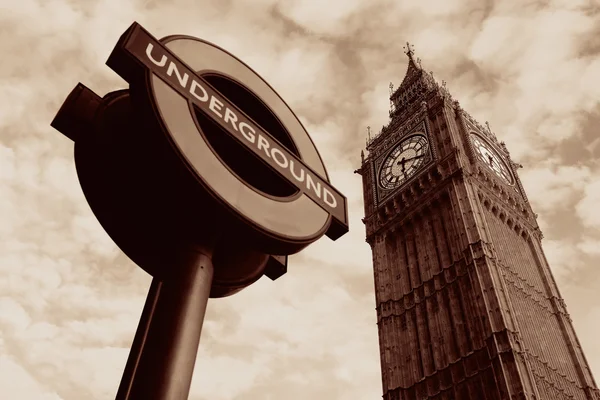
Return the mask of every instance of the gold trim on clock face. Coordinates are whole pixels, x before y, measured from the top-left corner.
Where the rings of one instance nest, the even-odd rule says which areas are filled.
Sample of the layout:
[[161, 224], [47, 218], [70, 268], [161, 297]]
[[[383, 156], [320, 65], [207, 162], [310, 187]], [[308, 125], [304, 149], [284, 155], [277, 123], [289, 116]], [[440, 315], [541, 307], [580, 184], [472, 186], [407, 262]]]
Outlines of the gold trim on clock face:
[[388, 155], [383, 162], [379, 174], [379, 183], [382, 188], [390, 190], [398, 187], [416, 173], [425, 163], [429, 145], [426, 137], [422, 133], [413, 135], [399, 143]]
[[514, 179], [509, 169], [506, 164], [497, 152], [488, 144], [476, 134], [472, 134], [470, 135], [477, 158], [489, 168], [499, 177], [505, 182], [510, 185], [514, 185]]

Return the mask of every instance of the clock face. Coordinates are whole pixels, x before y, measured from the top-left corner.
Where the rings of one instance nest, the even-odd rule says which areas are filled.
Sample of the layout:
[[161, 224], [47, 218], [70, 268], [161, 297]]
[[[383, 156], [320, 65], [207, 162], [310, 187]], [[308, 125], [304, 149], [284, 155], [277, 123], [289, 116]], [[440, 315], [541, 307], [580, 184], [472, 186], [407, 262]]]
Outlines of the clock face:
[[514, 183], [513, 177], [505, 163], [494, 149], [475, 134], [470, 135], [475, 151], [475, 152], [480, 161], [493, 171], [497, 176], [510, 185]]
[[399, 186], [416, 173], [421, 166], [425, 163], [428, 152], [428, 142], [426, 138], [423, 134], [417, 134], [406, 139], [396, 146], [385, 159], [381, 167], [379, 175], [379, 182], [381, 186], [386, 189], [393, 189]]

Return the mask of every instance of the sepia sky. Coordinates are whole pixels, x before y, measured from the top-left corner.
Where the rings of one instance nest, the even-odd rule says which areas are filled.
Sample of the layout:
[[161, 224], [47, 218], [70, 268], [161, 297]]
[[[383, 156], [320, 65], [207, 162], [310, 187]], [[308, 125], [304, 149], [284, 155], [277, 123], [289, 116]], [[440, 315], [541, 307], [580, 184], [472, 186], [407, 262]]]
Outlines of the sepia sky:
[[99, 94], [126, 87], [126, 83], [104, 64], [120, 35], [136, 20], [157, 37], [183, 33], [206, 39], [232, 52], [263, 76], [297, 113], [319, 148], [335, 186], [349, 198], [351, 232], [335, 242], [325, 238], [290, 259], [288, 273], [274, 283], [265, 278], [231, 298], [210, 300], [189, 400], [233, 400], [377, 399], [382, 395], [370, 249], [365, 242], [360, 177], [351, 172], [358, 167], [368, 124], [376, 133], [388, 120], [388, 84], [399, 85], [406, 70], [405, 42], [410, 40], [422, 62], [478, 122], [488, 121], [499, 139], [506, 142], [513, 159], [524, 166], [520, 174], [545, 236], [544, 247], [594, 374], [600, 374], [600, 157], [600, 6], [597, 0], [403, 0], [285, 0], [131, 0], [0, 0], [0, 313], [0, 398], [20, 400], [97, 400], [114, 398], [151, 278], [121, 253], [96, 221], [80, 189], [73, 162], [73, 143], [48, 125], [70, 90], [80, 81]]

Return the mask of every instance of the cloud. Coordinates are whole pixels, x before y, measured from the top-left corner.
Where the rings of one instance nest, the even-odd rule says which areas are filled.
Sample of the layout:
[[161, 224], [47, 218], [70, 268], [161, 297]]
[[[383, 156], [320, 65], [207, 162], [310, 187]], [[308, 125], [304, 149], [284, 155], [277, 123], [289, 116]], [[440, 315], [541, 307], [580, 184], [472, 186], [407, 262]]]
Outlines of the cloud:
[[582, 267], [582, 261], [580, 256], [574, 243], [569, 241], [553, 240], [544, 240], [543, 247], [552, 272], [559, 283], [567, 283], [569, 278], [572, 278], [573, 272]]
[[527, 168], [523, 169], [520, 175], [528, 197], [536, 211], [541, 212], [556, 212], [575, 205], [581, 198], [587, 189], [587, 185], [594, 173], [586, 166], [567, 166], [558, 164], [557, 160], [551, 159], [540, 163], [534, 168]]
[[585, 237], [577, 246], [579, 250], [589, 255], [594, 256], [600, 256], [600, 240], [595, 238]]
[[576, 212], [584, 225], [591, 228], [600, 229], [600, 210], [599, 206], [600, 202], [600, 181], [599, 177], [597, 177], [585, 187], [583, 199], [576, 205]]
[[344, 23], [346, 22], [346, 18], [352, 14], [359, 12], [364, 8], [364, 3], [359, 0], [352, 0], [348, 1], [342, 0], [329, 1], [325, 7], [324, 4], [308, 0], [294, 0], [287, 2], [282, 2], [279, 7], [283, 14], [298, 24], [304, 27], [309, 31], [321, 34], [338, 34], [345, 31]]
[[62, 398], [41, 385], [18, 364], [6, 356], [0, 356], [0, 396], [7, 398], [50, 400], [62, 400]]
[[[564, 288], [571, 312], [578, 315], [582, 342], [594, 371], [600, 364], [600, 352], [594, 335], [598, 328], [595, 315], [598, 304], [594, 274], [598, 260], [600, 186], [593, 116], [600, 105], [600, 29], [597, 6], [586, 0], [561, 0], [525, 5], [520, 1], [337, 1], [333, 2], [260, 0], [214, 1], [175, 0], [168, 3], [151, 0], [115, 1], [21, 0], [0, 13], [0, 23], [7, 33], [0, 40], [0, 51], [8, 55], [0, 65], [0, 367], [0, 398], [56, 400], [105, 399], [114, 397], [151, 278], [119, 251], [94, 217], [81, 191], [73, 162], [73, 143], [48, 126], [60, 105], [79, 80], [101, 95], [127, 84], [104, 64], [118, 38], [135, 19], [157, 37], [175, 34], [195, 35], [226, 48], [263, 75], [292, 107], [314, 139], [326, 163], [333, 184], [349, 198], [351, 231], [336, 242], [324, 238], [290, 259], [288, 273], [275, 282], [264, 278], [234, 297], [210, 301], [190, 399], [366, 399], [382, 395], [371, 256], [364, 234], [361, 178], [356, 174], [369, 125], [375, 135], [388, 120], [389, 82], [399, 85], [406, 69], [405, 41], [413, 43], [425, 69], [434, 71], [437, 80], [446, 80], [454, 97], [479, 121], [489, 120], [499, 139], [506, 141], [514, 160], [525, 164], [520, 174], [547, 238], [543, 241], [549, 262]], [[568, 141], [571, 153], [585, 153], [589, 159], [568, 163], [563, 150]]]

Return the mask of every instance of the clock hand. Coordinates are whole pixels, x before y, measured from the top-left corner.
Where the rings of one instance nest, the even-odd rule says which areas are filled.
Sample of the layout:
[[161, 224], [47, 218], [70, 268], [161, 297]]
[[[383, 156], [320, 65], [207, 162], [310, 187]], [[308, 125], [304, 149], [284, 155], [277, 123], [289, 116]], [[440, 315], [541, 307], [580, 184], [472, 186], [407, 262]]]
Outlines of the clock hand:
[[418, 155], [414, 157], [407, 159], [407, 161], [416, 159], [425, 157], [425, 154], [420, 154], [422, 155]]
[[404, 167], [406, 162], [406, 158], [404, 157], [403, 156], [401, 160], [397, 161], [397, 165], [401, 165], [403, 171], [404, 169]]
[[406, 174], [405, 169], [405, 165], [406, 161], [404, 157], [403, 157], [401, 161], [401, 171], [405, 176]]
[[423, 153], [422, 155], [420, 155], [413, 157], [407, 159], [403, 157], [402, 160], [398, 161], [397, 163], [398, 165], [402, 163], [403, 164], [404, 164], [409, 161], [416, 159], [421, 158], [425, 156]]

